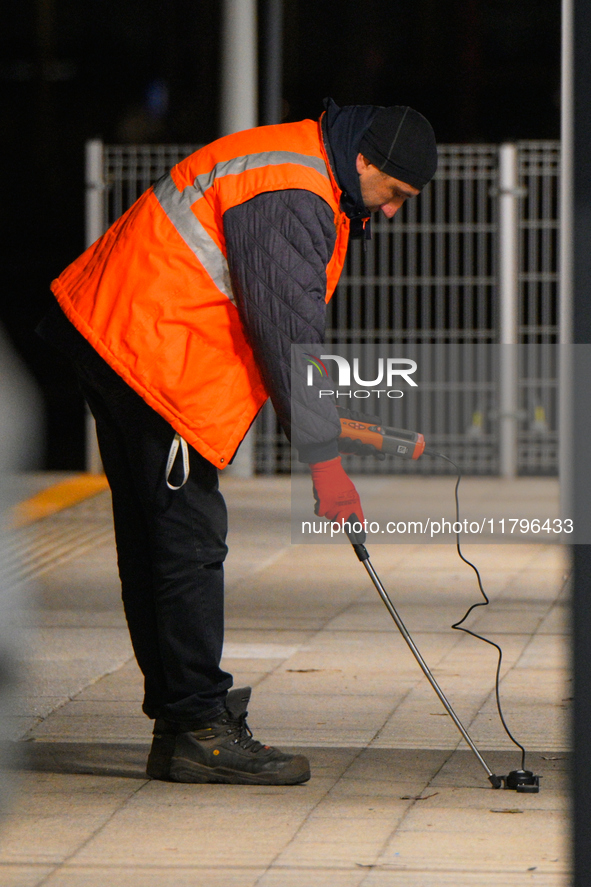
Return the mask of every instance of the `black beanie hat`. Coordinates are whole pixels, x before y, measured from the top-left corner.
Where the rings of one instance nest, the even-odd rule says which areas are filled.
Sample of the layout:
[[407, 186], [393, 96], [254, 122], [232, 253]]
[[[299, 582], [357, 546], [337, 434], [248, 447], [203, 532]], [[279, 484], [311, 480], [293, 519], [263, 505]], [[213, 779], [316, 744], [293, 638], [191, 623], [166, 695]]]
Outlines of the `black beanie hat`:
[[430, 181], [437, 169], [437, 151], [434, 132], [429, 122], [418, 112], [407, 106], [380, 107], [360, 142], [358, 151], [369, 161], [384, 173], [420, 190]]

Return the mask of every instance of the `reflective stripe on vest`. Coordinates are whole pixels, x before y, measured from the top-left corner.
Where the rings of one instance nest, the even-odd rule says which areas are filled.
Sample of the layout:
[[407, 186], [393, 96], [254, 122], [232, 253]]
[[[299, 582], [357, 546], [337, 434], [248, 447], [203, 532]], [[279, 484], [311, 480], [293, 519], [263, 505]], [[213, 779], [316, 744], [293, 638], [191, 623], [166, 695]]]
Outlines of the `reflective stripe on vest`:
[[179, 192], [171, 176], [167, 174], [154, 185], [154, 193], [162, 208], [179, 235], [200, 262], [219, 290], [233, 301], [229, 270], [226, 258], [191, 210], [191, 207], [201, 195], [196, 195], [195, 187], [189, 186]]
[[218, 289], [230, 300], [234, 301], [227, 261], [224, 255], [192, 211], [191, 207], [204, 196], [206, 191], [213, 186], [215, 180], [228, 175], [239, 175], [245, 171], [272, 165], [279, 165], [289, 163], [298, 164], [312, 168], [329, 179], [325, 163], [321, 158], [294, 152], [273, 151], [241, 156], [216, 164], [210, 172], [198, 175], [192, 184], [179, 191], [170, 173], [162, 177], [154, 186], [154, 193], [160, 205], [177, 232], [202, 265]]

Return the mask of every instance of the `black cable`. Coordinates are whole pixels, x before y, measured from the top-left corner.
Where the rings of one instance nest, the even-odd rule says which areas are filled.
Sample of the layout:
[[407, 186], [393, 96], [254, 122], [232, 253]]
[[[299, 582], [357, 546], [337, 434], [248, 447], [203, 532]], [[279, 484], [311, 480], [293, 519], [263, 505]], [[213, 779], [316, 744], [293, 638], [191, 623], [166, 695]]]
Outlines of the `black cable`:
[[[521, 769], [525, 771], [525, 760], [526, 750], [513, 736], [505, 720], [502, 710], [500, 695], [500, 675], [503, 654], [502, 649], [498, 644], [462, 626], [472, 611], [478, 607], [489, 605], [490, 601], [484, 590], [480, 574], [476, 566], [463, 555], [460, 544], [460, 535], [459, 531], [456, 535], [456, 547], [460, 559], [473, 569], [477, 578], [479, 589], [484, 599], [471, 605], [462, 618], [450, 627], [456, 630], [464, 632], [496, 648], [498, 652], [498, 661], [496, 673], [495, 689], [498, 713], [504, 729], [509, 738], [521, 751]], [[443, 454], [425, 450], [425, 454], [441, 458], [451, 464], [457, 472], [457, 480], [455, 488], [456, 514], [456, 522], [460, 524], [459, 509], [459, 487], [462, 475], [460, 469], [453, 461]]]

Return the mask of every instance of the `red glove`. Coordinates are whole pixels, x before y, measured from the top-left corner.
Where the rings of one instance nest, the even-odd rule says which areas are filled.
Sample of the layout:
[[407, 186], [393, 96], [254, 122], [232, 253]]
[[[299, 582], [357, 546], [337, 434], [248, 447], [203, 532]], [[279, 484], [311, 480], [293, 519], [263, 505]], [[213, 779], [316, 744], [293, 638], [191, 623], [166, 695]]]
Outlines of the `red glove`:
[[355, 515], [354, 521], [364, 522], [364, 517], [358, 493], [353, 483], [345, 471], [341, 463], [341, 456], [330, 460], [309, 465], [313, 481], [313, 491], [316, 502], [315, 514], [340, 523], [348, 521], [351, 516]]

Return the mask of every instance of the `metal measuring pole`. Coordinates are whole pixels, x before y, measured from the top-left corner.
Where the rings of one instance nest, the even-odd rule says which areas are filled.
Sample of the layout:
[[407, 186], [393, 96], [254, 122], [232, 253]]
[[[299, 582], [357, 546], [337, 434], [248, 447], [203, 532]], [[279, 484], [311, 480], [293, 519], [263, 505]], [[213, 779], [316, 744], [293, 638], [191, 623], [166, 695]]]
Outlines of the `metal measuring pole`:
[[502, 788], [502, 779], [494, 774], [487, 764], [434, 677], [403, 622], [370, 561], [369, 554], [364, 545], [352, 541], [353, 547], [358, 558], [363, 564], [387, 609], [426, 677], [462, 736], [486, 772], [489, 780], [494, 788]]

